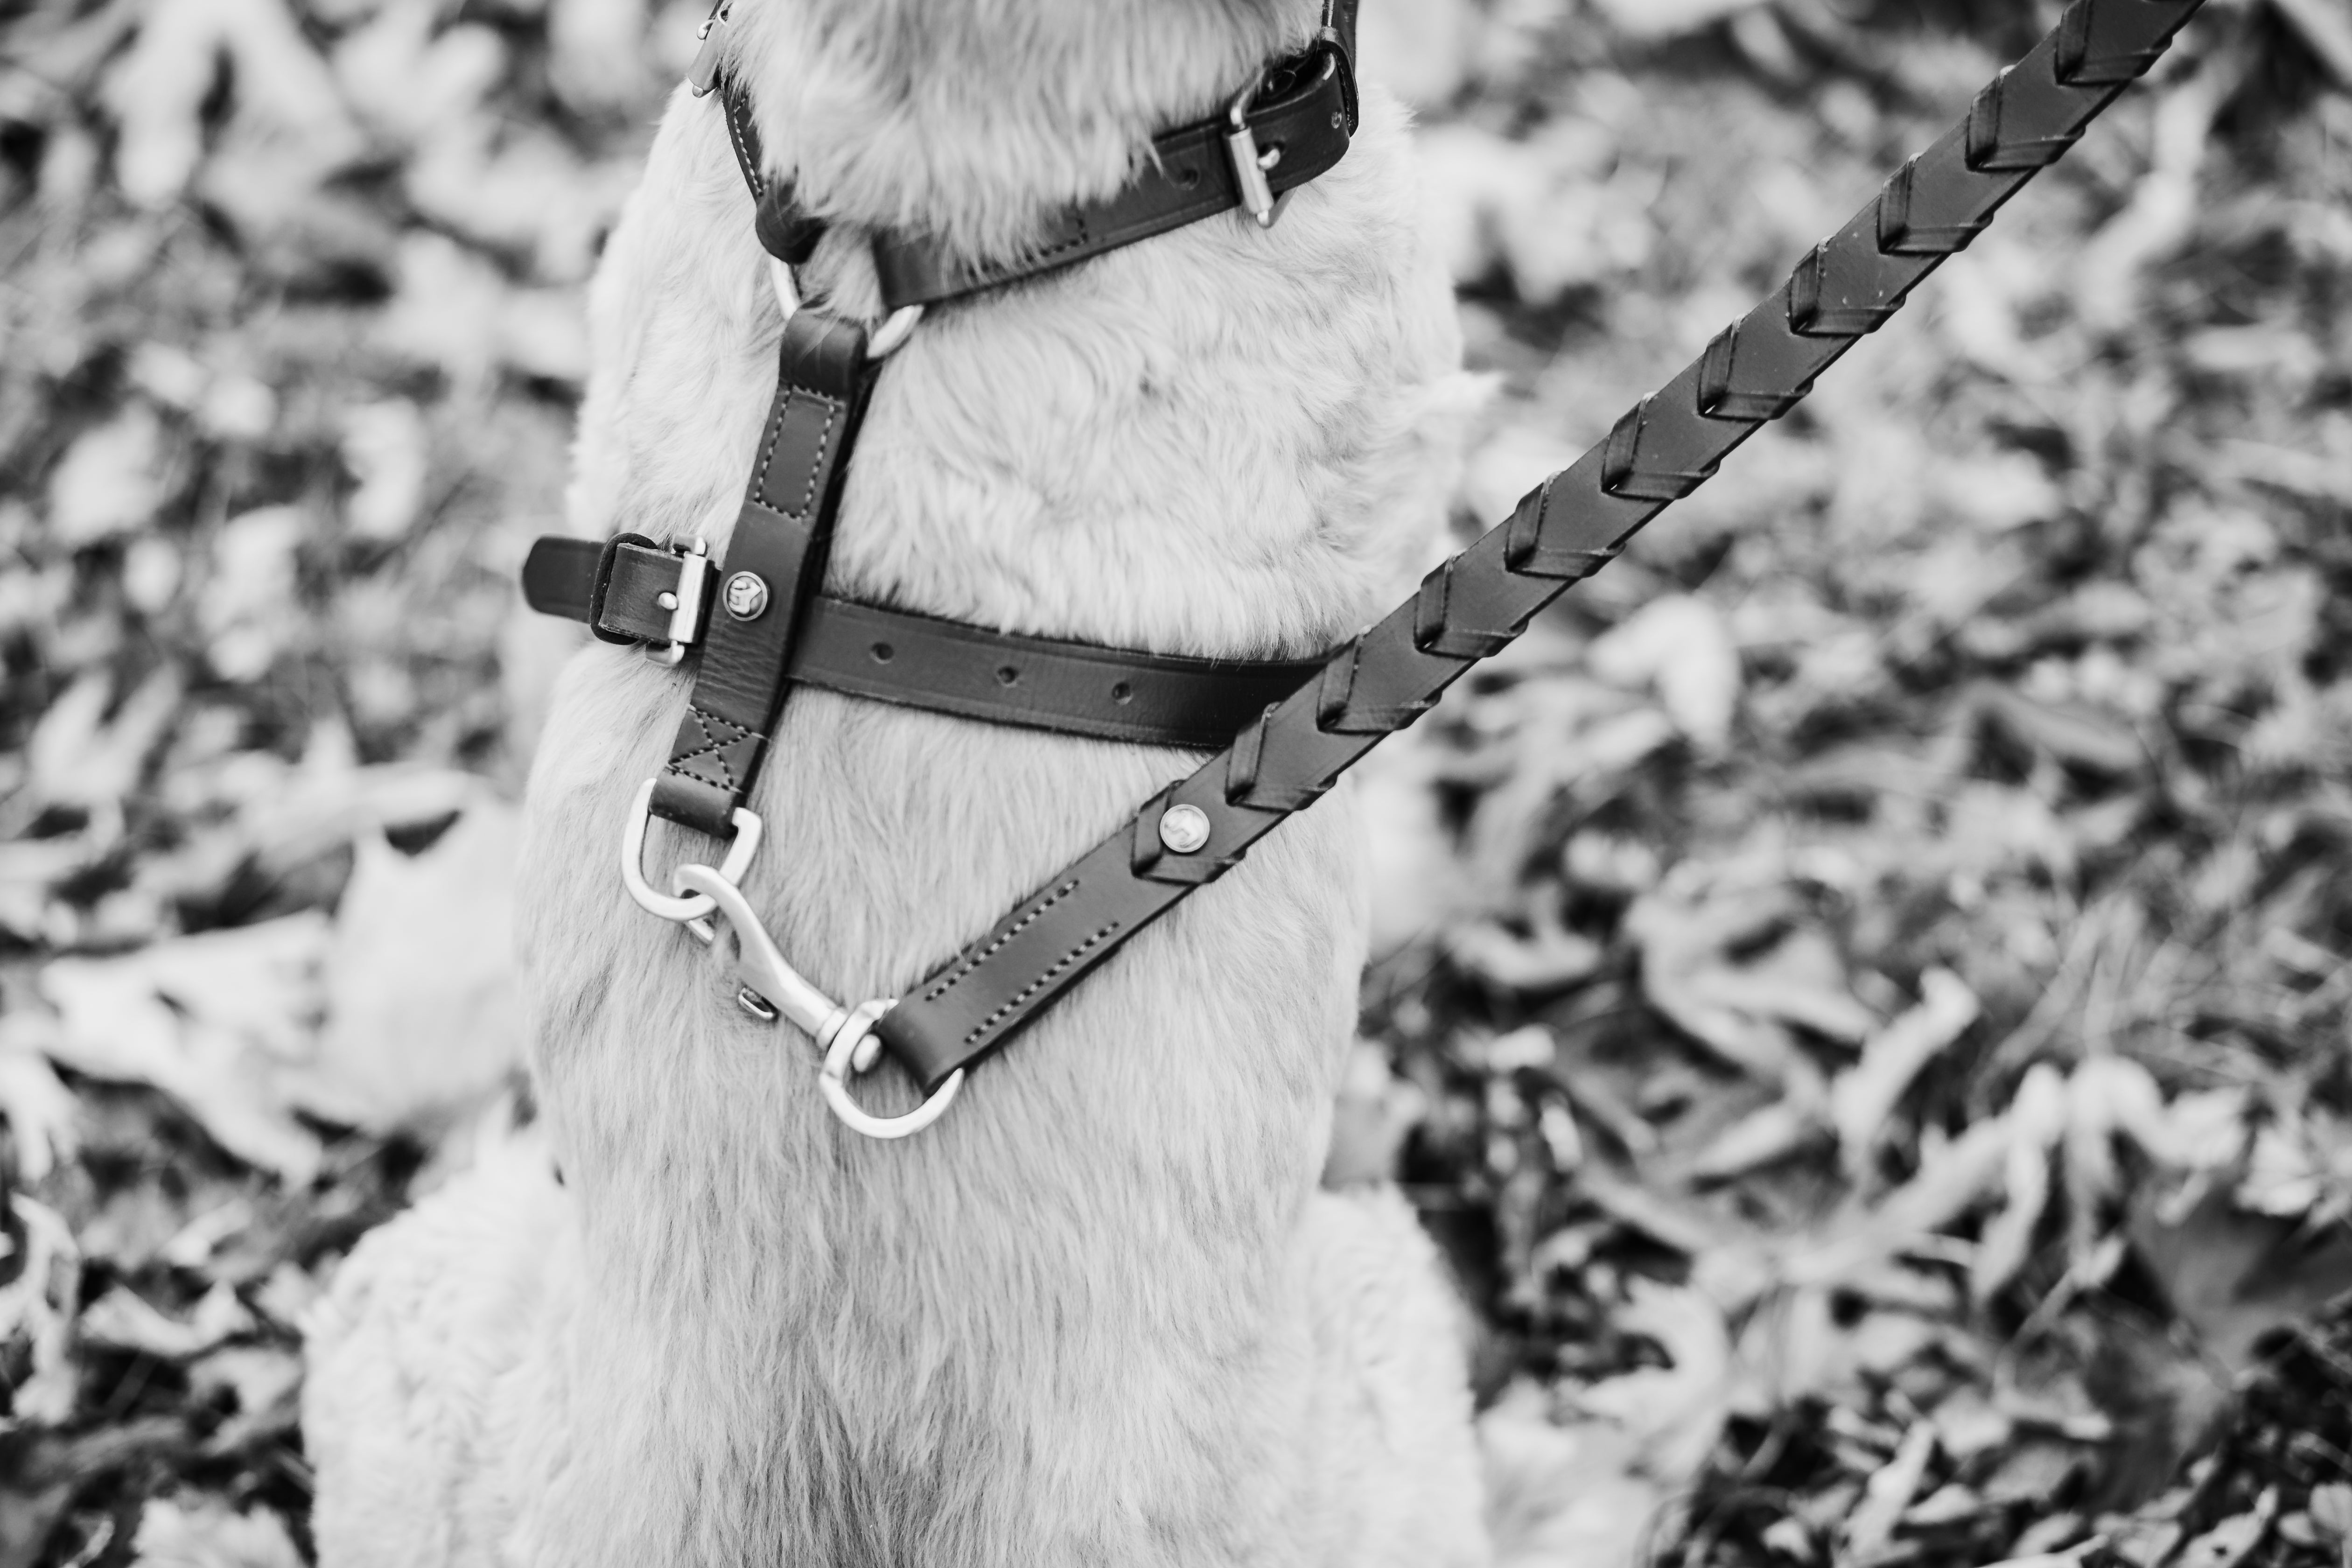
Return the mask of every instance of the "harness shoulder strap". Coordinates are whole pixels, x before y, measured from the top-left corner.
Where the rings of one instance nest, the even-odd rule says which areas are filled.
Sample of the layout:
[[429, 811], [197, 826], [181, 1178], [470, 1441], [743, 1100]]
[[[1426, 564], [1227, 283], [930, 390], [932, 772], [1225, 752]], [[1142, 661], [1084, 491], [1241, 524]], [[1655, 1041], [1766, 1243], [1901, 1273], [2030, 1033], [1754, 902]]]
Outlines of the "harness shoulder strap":
[[849, 453], [877, 377], [864, 328], [805, 307], [788, 319], [781, 343], [778, 389], [723, 563], [688, 708], [651, 799], [654, 814], [721, 837], [730, 833], [733, 814], [750, 792], [789, 680], [790, 657], [808, 604], [822, 579]]

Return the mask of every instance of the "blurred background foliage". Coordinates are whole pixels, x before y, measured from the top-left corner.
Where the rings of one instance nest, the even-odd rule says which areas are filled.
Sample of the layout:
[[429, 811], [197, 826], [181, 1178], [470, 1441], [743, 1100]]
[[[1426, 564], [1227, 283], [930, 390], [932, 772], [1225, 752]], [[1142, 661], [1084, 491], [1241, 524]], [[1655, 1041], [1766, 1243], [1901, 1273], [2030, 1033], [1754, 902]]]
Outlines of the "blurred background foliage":
[[[1402, 1180], [1475, 1303], [1485, 1441], [1528, 1485], [1496, 1500], [1525, 1563], [2306, 1564], [2352, 1560], [2352, 1331], [2332, 1302], [2352, 1283], [2352, 14], [2340, 0], [2212, 0], [2164, 64], [1802, 405], [1366, 769], [1380, 924], [1328, 1181]], [[513, 1127], [519, 1017], [506, 952], [514, 811], [544, 689], [570, 636], [521, 616], [510, 578], [527, 540], [555, 527], [584, 353], [579, 296], [700, 16], [634, 0], [0, 0], [0, 1171], [11, 1195], [0, 1233], [0, 1563], [289, 1563], [306, 1552], [296, 1323], [356, 1236]], [[1428, 219], [1459, 284], [1470, 360], [1494, 384], [1457, 510], [1466, 539], [1693, 355], [2057, 17], [2022, 0], [1369, 0], [1364, 63], [1421, 111]]]

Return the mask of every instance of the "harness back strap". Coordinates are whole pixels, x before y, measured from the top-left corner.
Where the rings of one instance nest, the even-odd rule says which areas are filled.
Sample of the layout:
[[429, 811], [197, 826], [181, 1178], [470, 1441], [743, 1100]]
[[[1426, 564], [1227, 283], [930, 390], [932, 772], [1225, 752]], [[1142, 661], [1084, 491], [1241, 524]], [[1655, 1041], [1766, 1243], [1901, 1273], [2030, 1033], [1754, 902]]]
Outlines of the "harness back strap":
[[1613, 558], [1649, 519], [1711, 476], [1727, 452], [1803, 398], [1816, 376], [1890, 315], [1944, 256], [1963, 247], [2035, 172], [2057, 159], [2106, 104], [2152, 65], [2202, 0], [2074, 0], [2052, 35], [1979, 94], [1964, 122], [1899, 170], [1872, 204], [1804, 258], [1779, 292], [1716, 338], [1698, 361], [1625, 415], [1601, 443], [1526, 497], [1511, 517], [1427, 577], [1417, 595], [1331, 658], [1313, 681], [1263, 713], [1225, 752], [1170, 788], [906, 995], [877, 1025], [877, 1035], [927, 1090], [993, 1051], [1150, 922], [1237, 862], [1252, 844], [1322, 794], [1385, 734], [1412, 722], [1469, 667], [1509, 644], [1537, 611]]
[[781, 344], [778, 389], [726, 555], [688, 707], [651, 800], [654, 814], [724, 838], [752, 784], [787, 685], [790, 659], [807, 605], [822, 578], [849, 451], [877, 377], [864, 328], [805, 307], [787, 319]]
[[[1160, 133], [1121, 189], [1099, 200], [1076, 204], [1050, 215], [1027, 248], [1013, 257], [978, 260], [957, 257], [931, 235], [887, 233], [875, 236], [873, 253], [886, 310], [937, 303], [1056, 269], [1242, 205], [1256, 209], [1325, 173], [1341, 160], [1359, 122], [1354, 58], [1357, 0], [1329, 0], [1320, 31], [1306, 51], [1272, 68], [1224, 112]], [[824, 226], [795, 206], [792, 184], [768, 176], [748, 96], [732, 76], [718, 76], [731, 146], [756, 201], [755, 228], [765, 249], [792, 266], [807, 260]]]
[[[972, 719], [1101, 739], [1212, 752], [1313, 673], [1320, 660], [1242, 661], [1185, 658], [998, 633], [956, 622], [819, 595], [808, 602], [784, 674], [788, 680], [860, 697]], [[700, 560], [632, 535], [606, 544], [550, 536], [535, 542], [521, 573], [525, 597], [533, 609], [586, 622], [607, 641], [669, 643], [679, 630], [679, 598], [687, 597], [685, 627], [698, 628], [724, 611]]]

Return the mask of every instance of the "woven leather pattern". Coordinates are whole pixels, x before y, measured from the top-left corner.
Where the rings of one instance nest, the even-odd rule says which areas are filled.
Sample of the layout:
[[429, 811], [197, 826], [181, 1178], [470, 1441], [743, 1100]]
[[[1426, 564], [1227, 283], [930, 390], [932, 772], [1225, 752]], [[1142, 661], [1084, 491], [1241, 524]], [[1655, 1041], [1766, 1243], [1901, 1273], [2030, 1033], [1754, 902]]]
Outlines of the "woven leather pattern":
[[[1723, 458], [1768, 421], [1788, 411], [1855, 341], [1887, 319], [1943, 257], [1964, 247], [2032, 174], [2061, 155], [2101, 110], [2155, 61], [2202, 0], [2075, 0], [2048, 37], [1979, 94], [1964, 121], [1904, 166], [1868, 206], [1801, 260], [1783, 288], [1713, 341], [1696, 362], [1623, 416], [1601, 443], [1525, 497], [1511, 517], [1430, 575], [1415, 596], [1331, 658], [1318, 677], [1266, 712], [1225, 752], [1170, 789], [903, 999], [877, 1029], [889, 1049], [927, 1088], [998, 1048], [1084, 974], [1192, 889], [1219, 877], [1288, 815], [1311, 802], [1384, 735], [1412, 721], [1475, 662], [1505, 646], [1538, 610], [1614, 557], [1640, 527], [1715, 472]], [[1160, 816], [1177, 803], [1199, 807], [1212, 826], [1206, 846], [1190, 856], [1167, 851], [1157, 837]]]

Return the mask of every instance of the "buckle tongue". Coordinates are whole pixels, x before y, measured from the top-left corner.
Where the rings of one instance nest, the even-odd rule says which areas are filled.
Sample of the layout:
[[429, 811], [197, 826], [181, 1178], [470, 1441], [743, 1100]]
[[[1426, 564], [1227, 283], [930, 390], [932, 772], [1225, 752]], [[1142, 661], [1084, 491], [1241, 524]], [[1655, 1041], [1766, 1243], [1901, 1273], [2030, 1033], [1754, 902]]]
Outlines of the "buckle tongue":
[[708, 596], [706, 590], [712, 567], [707, 542], [698, 535], [679, 556], [679, 574], [666, 640], [675, 647], [689, 647], [700, 637]]

